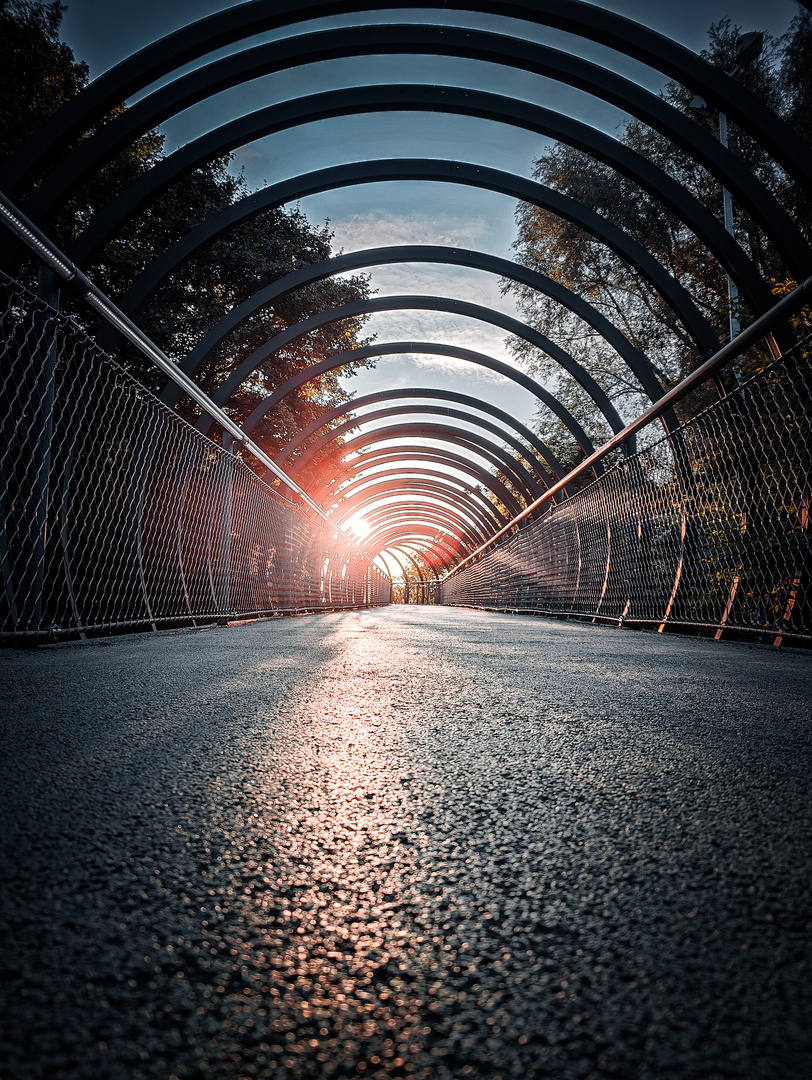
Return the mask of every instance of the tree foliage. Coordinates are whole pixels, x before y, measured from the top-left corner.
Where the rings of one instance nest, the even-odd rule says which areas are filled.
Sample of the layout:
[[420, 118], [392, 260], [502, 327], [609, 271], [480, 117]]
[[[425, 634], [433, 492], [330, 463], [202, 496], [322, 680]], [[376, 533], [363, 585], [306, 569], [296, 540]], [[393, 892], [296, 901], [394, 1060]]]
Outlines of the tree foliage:
[[[557, 280], [585, 298], [615, 323], [647, 358], [663, 386], [669, 388], [688, 374], [704, 359], [673, 311], [640, 275], [589, 234], [552, 213], [521, 203], [517, 210], [518, 235], [514, 247], [521, 262]], [[535, 161], [534, 178], [593, 209], [649, 250], [686, 289], [722, 340], [726, 340], [729, 309], [726, 273], [693, 232], [636, 183], [583, 153], [564, 145], [555, 145]], [[554, 300], [507, 281], [502, 289], [515, 294], [523, 319], [565, 347], [607, 391], [621, 412], [629, 417], [639, 412], [645, 400], [638, 382], [613, 349], [593, 329]], [[767, 38], [761, 56], [734, 76], [768, 104], [806, 139], [812, 138], [812, 17], [806, 12], [794, 19], [787, 33], [778, 39]], [[635, 119], [623, 124], [618, 139], [678, 180], [721, 220], [723, 213], [722, 187], [708, 172], [666, 138]], [[810, 203], [760, 146], [733, 123], [728, 124], [729, 146], [781, 201], [806, 235], [810, 237]], [[517, 338], [510, 343], [514, 355], [548, 383], [595, 440], [602, 441], [610, 432], [589, 398], [547, 356]], [[736, 239], [777, 293], [793, 286], [778, 255], [744, 209], [734, 204]], [[711, 27], [704, 59], [733, 73], [740, 28], [725, 19]], [[539, 413], [539, 431], [565, 464], [574, 464], [581, 456], [557, 420]], [[661, 93], [664, 100], [681, 111], [688, 110], [695, 93], [682, 85], [670, 82]], [[718, 115], [693, 116], [718, 135]], [[736, 313], [743, 325], [753, 316], [742, 303]]]
[[[299, 209], [275, 208], [223, 237], [181, 268], [138, 316], [139, 325], [171, 358], [180, 361], [227, 312], [260, 288], [302, 266], [330, 258], [332, 235], [327, 225], [314, 227]], [[0, 83], [0, 158], [9, 157], [33, 130], [87, 84], [90, 72], [59, 37], [63, 7], [58, 1], [0, 0], [0, 57], [5, 77]], [[96, 283], [114, 299], [121, 296], [151, 261], [200, 222], [248, 194], [244, 179], [229, 172], [229, 156], [210, 161], [173, 185], [115, 237], [94, 266], [85, 268]], [[368, 280], [363, 276], [328, 279], [298, 290], [259, 312], [228, 338], [203, 375], [203, 385], [211, 393], [253, 349], [283, 329], [329, 306], [337, 306], [368, 296]], [[135, 141], [82, 186], [49, 225], [48, 232], [66, 250], [96, 213], [164, 157], [164, 140], [160, 132], [151, 132]], [[228, 412], [243, 420], [263, 397], [306, 365], [366, 343], [359, 337], [364, 319], [352, 319], [321, 328], [264, 363], [229, 401]], [[322, 411], [349, 399], [338, 380], [364, 364], [354, 364], [321, 377], [285, 399], [253, 434], [271, 454]], [[130, 346], [121, 346], [116, 356], [152, 390], [159, 389], [163, 378]], [[103, 124], [127, 107], [123, 103]]]

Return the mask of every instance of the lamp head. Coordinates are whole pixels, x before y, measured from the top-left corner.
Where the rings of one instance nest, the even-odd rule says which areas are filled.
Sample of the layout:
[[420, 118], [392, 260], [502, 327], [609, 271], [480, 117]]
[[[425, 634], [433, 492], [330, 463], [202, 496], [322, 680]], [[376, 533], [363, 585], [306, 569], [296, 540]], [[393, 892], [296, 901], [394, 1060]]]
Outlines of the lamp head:
[[764, 45], [764, 31], [751, 31], [739, 37], [736, 49], [736, 56], [737, 62], [740, 67], [746, 66], [753, 62], [762, 52]]

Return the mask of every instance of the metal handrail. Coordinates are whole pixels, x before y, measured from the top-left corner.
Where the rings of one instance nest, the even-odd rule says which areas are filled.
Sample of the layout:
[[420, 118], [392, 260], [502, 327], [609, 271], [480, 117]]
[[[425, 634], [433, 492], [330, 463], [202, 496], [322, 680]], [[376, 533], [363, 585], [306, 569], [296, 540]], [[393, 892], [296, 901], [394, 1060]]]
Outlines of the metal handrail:
[[67, 257], [4, 193], [0, 192], [0, 219], [13, 234], [38, 256], [42, 263], [55, 273], [85, 302], [115, 328], [158, 368], [200, 405], [202, 409], [227, 431], [305, 503], [311, 509], [328, 524], [336, 539], [340, 533], [369, 564], [373, 562], [348, 534], [334, 522], [286, 472], [282, 469], [195, 383], [73, 263]]
[[462, 567], [484, 554], [493, 544], [564, 489], [575, 479], [593, 466], [673, 405], [680, 401], [716, 372], [733, 361], [755, 343], [767, 336], [776, 323], [800, 310], [812, 297], [812, 275], [790, 293], [659, 399], [621, 431], [617, 433], [511, 520], [489, 539], [446, 574], [445, 580], [457, 573]]

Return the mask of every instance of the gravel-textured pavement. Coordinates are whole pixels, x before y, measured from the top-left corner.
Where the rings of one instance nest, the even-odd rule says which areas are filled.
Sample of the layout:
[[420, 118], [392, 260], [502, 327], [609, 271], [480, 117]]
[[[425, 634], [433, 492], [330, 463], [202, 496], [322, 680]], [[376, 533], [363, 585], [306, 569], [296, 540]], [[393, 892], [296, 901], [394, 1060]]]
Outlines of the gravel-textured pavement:
[[2, 653], [0, 1072], [4, 1080], [215, 1080], [400, 1077], [574, 1080], [587, 1077], [806, 1080], [812, 1075], [809, 871], [810, 703], [812, 659], [807, 655], [566, 622], [439, 608], [389, 608]]

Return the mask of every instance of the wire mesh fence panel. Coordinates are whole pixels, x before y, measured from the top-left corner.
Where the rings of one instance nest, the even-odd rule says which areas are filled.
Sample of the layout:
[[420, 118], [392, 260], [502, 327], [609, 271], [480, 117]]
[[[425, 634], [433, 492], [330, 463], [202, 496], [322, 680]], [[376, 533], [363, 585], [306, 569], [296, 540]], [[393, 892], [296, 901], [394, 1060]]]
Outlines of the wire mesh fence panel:
[[[0, 573], [0, 636], [38, 638], [256, 614], [389, 603], [391, 582], [379, 570], [355, 559], [353, 547], [316, 517], [309, 517], [260, 480], [245, 463], [201, 435], [102, 353], [73, 321], [56, 313], [18, 283], [0, 279], [0, 408], [3, 426], [0, 444]], [[322, 569], [328, 558], [341, 568], [348, 585], [339, 597], [322, 587]]]
[[651, 440], [647, 448], [617, 465], [589, 487], [569, 498], [450, 576], [441, 586], [441, 601], [447, 604], [584, 616], [659, 627], [699, 627], [761, 634], [767, 640], [812, 639], [812, 536], [809, 525], [812, 459], [809, 434], [811, 381], [807, 350], [799, 346], [673, 432]]

